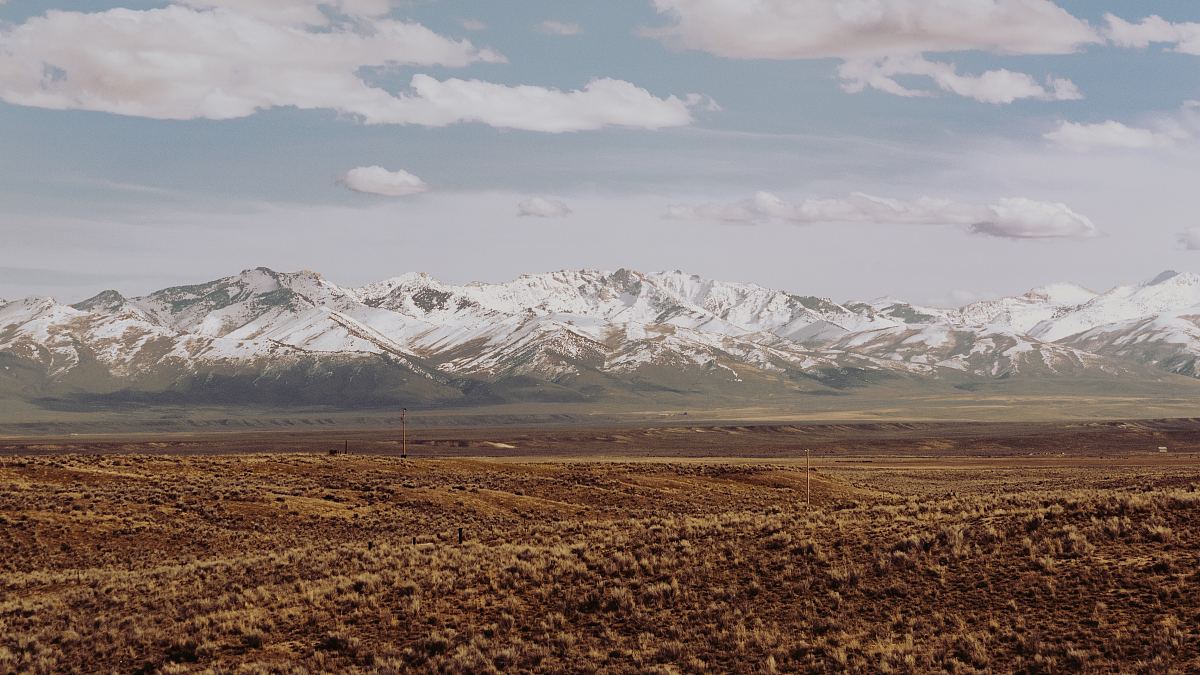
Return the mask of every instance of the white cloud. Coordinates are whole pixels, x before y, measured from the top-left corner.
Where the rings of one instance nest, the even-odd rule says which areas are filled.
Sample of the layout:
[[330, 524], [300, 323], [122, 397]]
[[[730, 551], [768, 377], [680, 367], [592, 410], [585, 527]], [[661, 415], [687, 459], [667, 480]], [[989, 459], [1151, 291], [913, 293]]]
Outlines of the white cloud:
[[929, 61], [919, 55], [868, 60], [847, 60], [838, 68], [844, 91], [858, 93], [870, 88], [905, 97], [928, 96], [933, 92], [905, 87], [896, 80], [897, 76], [915, 76], [928, 77], [942, 90], [986, 103], [1007, 104], [1020, 99], [1061, 100], [1077, 100], [1083, 97], [1072, 81], [1050, 77], [1044, 86], [1029, 75], [1003, 69], [987, 71], [977, 76], [959, 74], [953, 64]]
[[429, 189], [427, 184], [420, 178], [404, 170], [390, 170], [374, 165], [366, 167], [358, 167], [350, 170], [343, 175], [340, 182], [350, 189], [357, 192], [387, 196], [407, 196], [425, 192]]
[[533, 197], [519, 201], [517, 215], [521, 217], [562, 218], [571, 214], [572, 210], [563, 201], [541, 197]]
[[270, 22], [222, 9], [203, 11], [175, 6], [144, 11], [117, 9], [95, 13], [50, 11], [0, 33], [5, 49], [0, 55], [0, 97], [11, 103], [59, 109], [84, 109], [147, 117], [181, 119], [202, 117], [216, 119], [241, 117], [269, 107], [332, 108], [348, 112], [392, 97], [384, 91], [370, 86], [355, 74], [359, 68], [407, 65], [461, 67], [476, 62], [498, 62], [504, 59], [493, 51], [476, 49], [469, 41], [447, 39], [418, 24], [385, 20], [369, 22], [369, 30], [342, 27], [320, 32]]
[[317, 26], [324, 26], [330, 23], [327, 13], [355, 18], [385, 16], [391, 9], [391, 0], [176, 0], [176, 4], [180, 4], [202, 9], [223, 8], [278, 24]]
[[1078, 151], [1102, 148], [1131, 149], [1140, 150], [1169, 148], [1191, 144], [1200, 134], [1200, 101], [1186, 101], [1179, 109], [1173, 112], [1149, 115], [1141, 126], [1132, 126], [1112, 120], [1090, 124], [1061, 121], [1056, 129], [1042, 136], [1057, 145]]
[[202, 10], [171, 6], [143, 11], [116, 9], [94, 13], [52, 11], [0, 32], [0, 99], [13, 104], [56, 109], [80, 109], [162, 119], [231, 119], [278, 106], [334, 110], [370, 123], [442, 126], [463, 122], [477, 122], [503, 128], [556, 132], [596, 129], [612, 125], [651, 129], [687, 125], [691, 120], [689, 98], [660, 98], [626, 81], [597, 78], [576, 92], [533, 86], [506, 86], [477, 80], [439, 79], [420, 74], [411, 77], [409, 90], [395, 94], [364, 81], [362, 70], [403, 66], [462, 67], [476, 62], [501, 63], [503, 56], [465, 41], [446, 38], [416, 23], [365, 19], [320, 30], [269, 21], [224, 9]]
[[1008, 54], [1061, 54], [1075, 52], [1084, 45], [1101, 41], [1099, 35], [1084, 21], [1078, 19], [1049, 0], [973, 0], [967, 1], [859, 0], [653, 0], [658, 12], [668, 17], [667, 27], [644, 31], [678, 47], [706, 51], [723, 57], [768, 59], [867, 58], [935, 52], [978, 50]]
[[1172, 23], [1156, 15], [1152, 15], [1135, 24], [1124, 20], [1112, 14], [1106, 14], [1105, 18], [1108, 24], [1105, 35], [1115, 45], [1128, 48], [1145, 48], [1154, 43], [1171, 43], [1175, 51], [1188, 54], [1200, 55], [1200, 23], [1193, 22], [1181, 23]]
[[479, 31], [486, 30], [487, 24], [479, 20], [473, 19], [464, 19], [459, 21], [464, 29], [470, 31]]
[[1002, 199], [993, 204], [982, 206], [956, 203], [950, 200], [925, 197], [912, 201], [895, 200], [857, 193], [842, 199], [807, 199], [792, 203], [768, 192], [760, 192], [749, 199], [728, 204], [677, 205], [669, 206], [665, 217], [675, 219], [695, 219], [747, 224], [778, 221], [800, 224], [835, 223], [966, 226], [971, 233], [1017, 239], [1048, 238], [1085, 238], [1097, 234], [1096, 226], [1086, 217], [1075, 212], [1065, 205], [1020, 198]]
[[478, 80], [447, 79], [441, 81], [426, 75], [414, 75], [410, 84], [412, 93], [379, 101], [358, 111], [367, 123], [421, 124], [427, 126], [442, 126], [463, 122], [480, 122], [494, 127], [556, 133], [599, 129], [610, 125], [648, 129], [685, 126], [691, 122], [691, 106], [704, 103], [700, 98], [657, 98], [645, 90], [625, 81], [606, 78], [592, 80], [581, 90], [564, 91], [537, 86], [506, 86]]
[[1191, 227], [1177, 234], [1177, 240], [1186, 250], [1200, 250], [1200, 227]]
[[939, 89], [987, 103], [1010, 103], [1018, 99], [1077, 100], [1083, 96], [1070, 80], [1048, 77], [1043, 84], [1030, 75], [1002, 69], [990, 70], [976, 76], [959, 74], [953, 64], [926, 60], [921, 54], [978, 50], [1002, 54], [1066, 54], [1102, 39], [1091, 26], [1048, 0], [987, 0], [922, 2], [915, 0], [759, 0], [751, 3], [734, 0], [655, 0], [656, 10], [670, 18], [667, 27], [643, 31], [680, 48], [701, 50], [729, 58], [776, 59], [844, 58], [839, 74], [844, 90], [855, 94], [869, 87], [900, 96], [928, 96], [931, 92], [902, 86], [896, 76], [930, 77]]
[[1038, 201], [1025, 198], [1008, 198], [986, 207], [987, 215], [981, 220], [970, 225], [969, 229], [972, 233], [1005, 238], [1026, 239], [1069, 238], [1089, 238], [1097, 235], [1097, 229], [1090, 219], [1074, 211], [1064, 204]]
[[564, 22], [553, 20], [545, 20], [536, 25], [535, 29], [545, 34], [563, 36], [572, 36], [582, 34], [582, 28], [578, 23], [570, 22]]
[[1119, 122], [1110, 120], [1102, 123], [1086, 124], [1063, 121], [1056, 130], [1045, 134], [1044, 138], [1058, 145], [1080, 151], [1101, 148], [1144, 149], [1174, 146], [1176, 140], [1173, 136], [1142, 128], [1131, 127]]

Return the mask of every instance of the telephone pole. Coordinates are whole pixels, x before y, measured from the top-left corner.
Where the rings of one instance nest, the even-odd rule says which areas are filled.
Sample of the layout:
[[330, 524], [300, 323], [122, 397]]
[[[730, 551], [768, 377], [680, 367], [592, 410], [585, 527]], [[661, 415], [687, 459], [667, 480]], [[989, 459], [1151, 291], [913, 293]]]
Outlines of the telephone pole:
[[401, 414], [401, 423], [402, 445], [402, 459], [406, 459], [407, 455], [406, 430], [406, 417], [407, 409], [402, 407]]

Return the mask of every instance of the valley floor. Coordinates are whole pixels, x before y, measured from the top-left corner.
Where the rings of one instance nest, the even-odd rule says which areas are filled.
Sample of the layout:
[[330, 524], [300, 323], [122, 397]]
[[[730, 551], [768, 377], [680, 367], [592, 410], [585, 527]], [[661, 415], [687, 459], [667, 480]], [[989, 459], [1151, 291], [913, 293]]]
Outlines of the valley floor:
[[808, 671], [1197, 671], [1200, 667], [1200, 467], [1195, 456], [1153, 455], [1036, 461], [1026, 457], [899, 459], [880, 456], [844, 463], [818, 458], [809, 483], [803, 463], [721, 459], [541, 462], [454, 458], [406, 460], [378, 455], [255, 454], [230, 456], [69, 455], [0, 457], [0, 672], [108, 671], [175, 672], [443, 671], [647, 672]]

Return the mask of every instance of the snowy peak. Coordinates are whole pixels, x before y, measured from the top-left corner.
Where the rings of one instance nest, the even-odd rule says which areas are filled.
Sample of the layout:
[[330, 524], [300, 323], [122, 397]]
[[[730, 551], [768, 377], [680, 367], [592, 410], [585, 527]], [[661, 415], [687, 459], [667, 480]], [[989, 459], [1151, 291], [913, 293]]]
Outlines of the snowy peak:
[[1031, 334], [1045, 340], [1056, 341], [1104, 326], [1123, 323], [1158, 315], [1197, 311], [1200, 306], [1200, 275], [1167, 271], [1144, 283], [1130, 286], [1118, 286], [1068, 311], [1060, 312], [1030, 329]]
[[1041, 302], [1056, 306], [1078, 306], [1090, 301], [1096, 297], [1097, 293], [1077, 284], [1061, 282], [1038, 287], [1027, 292], [1024, 297], [1034, 302]]
[[958, 310], [954, 319], [959, 323], [970, 326], [988, 326], [997, 325], [1025, 334], [1041, 323], [1061, 314], [1064, 308], [1077, 305], [1081, 299], [1087, 303], [1086, 290], [1066, 284], [1056, 285], [1035, 289], [1021, 296], [981, 301], [967, 305]]
[[353, 302], [352, 296], [313, 272], [279, 273], [264, 267], [244, 271], [238, 275], [202, 284], [174, 287], [158, 291], [146, 297], [132, 299], [131, 303], [165, 326], [213, 337], [223, 336], [269, 313], [297, 312], [320, 306], [339, 307], [347, 301]]
[[369, 307], [385, 310], [422, 320], [436, 321], [469, 314], [476, 314], [484, 317], [489, 313], [456, 288], [444, 284], [425, 273], [403, 275], [348, 291], [357, 301]]
[[499, 283], [448, 284], [424, 273], [406, 274], [356, 288], [344, 289], [310, 271], [286, 273], [256, 268], [207, 283], [173, 287], [130, 299], [111, 289], [70, 307], [43, 297], [0, 304], [0, 355], [40, 369], [49, 384], [77, 392], [102, 381], [102, 390], [123, 391], [138, 385], [198, 387], [220, 398], [231, 377], [243, 393], [276, 381], [284, 397], [303, 386], [336, 401], [350, 400], [363, 390], [421, 392], [440, 398], [505, 395], [591, 397], [618, 390], [631, 397], [667, 392], [755, 391], [774, 397], [821, 387], [865, 386], [889, 377], [927, 378], [958, 383], [1012, 377], [1113, 376], [1152, 372], [1200, 375], [1200, 276], [1172, 273], [1098, 294], [1073, 284], [1051, 284], [1018, 296], [973, 303], [957, 310], [925, 307], [890, 298], [846, 304], [746, 283], [712, 280], [678, 271], [647, 274], [633, 270], [572, 270], [526, 275]]
[[[764, 332], [800, 340], [815, 337], [817, 333], [840, 329], [843, 333], [861, 327], [865, 318], [831, 300], [807, 296], [799, 296], [763, 287], [755, 284], [711, 281], [676, 271], [654, 275], [653, 280], [684, 304], [693, 306], [748, 332]], [[806, 330], [818, 325], [824, 330]]]

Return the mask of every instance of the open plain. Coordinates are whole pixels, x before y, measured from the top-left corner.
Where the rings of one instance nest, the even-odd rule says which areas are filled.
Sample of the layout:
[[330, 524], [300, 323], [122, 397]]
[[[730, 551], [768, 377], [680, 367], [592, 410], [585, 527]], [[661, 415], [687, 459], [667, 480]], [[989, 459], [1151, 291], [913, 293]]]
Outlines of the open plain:
[[[6, 440], [0, 443], [0, 672], [218, 672], [492, 672], [1025, 671], [1196, 672], [1200, 662], [1200, 425], [1190, 419], [1134, 422], [826, 425], [764, 424], [416, 430], [406, 459], [400, 459], [394, 432], [215, 434]], [[805, 448], [812, 448], [812, 471], [806, 471]]]

